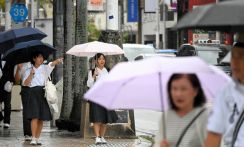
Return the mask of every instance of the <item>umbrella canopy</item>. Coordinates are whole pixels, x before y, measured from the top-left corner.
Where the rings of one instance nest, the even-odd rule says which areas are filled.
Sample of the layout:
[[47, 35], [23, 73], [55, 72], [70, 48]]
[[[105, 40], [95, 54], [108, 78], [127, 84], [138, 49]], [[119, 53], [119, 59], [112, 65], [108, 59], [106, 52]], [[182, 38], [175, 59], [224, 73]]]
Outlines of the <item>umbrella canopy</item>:
[[149, 109], [161, 111], [165, 110], [168, 106], [167, 86], [168, 80], [173, 73], [195, 73], [198, 77], [201, 83], [201, 85], [208, 99], [210, 100], [214, 97], [216, 93], [230, 78], [222, 71], [216, 67], [209, 65], [199, 58], [197, 57], [179, 57], [175, 58], [159, 57], [153, 57], [141, 61], [121, 63], [117, 64], [110, 72], [108, 76], [103, 79], [97, 81], [92, 88], [89, 89], [85, 95], [85, 98], [90, 101], [97, 103], [109, 109], [133, 109], [137, 108], [142, 109]]
[[32, 40], [40, 40], [46, 37], [47, 35], [39, 30], [35, 28], [27, 27], [28, 28], [13, 29], [3, 32], [0, 33], [0, 53], [3, 53], [14, 46], [17, 43]]
[[40, 41], [41, 40], [32, 40], [30, 41], [18, 43], [12, 48], [7, 51], [3, 54], [3, 58], [2, 59], [8, 62], [10, 62], [14, 64], [24, 63], [25, 62], [29, 62], [31, 59], [32, 53], [36, 51], [40, 51], [43, 55], [45, 59], [46, 58], [52, 53], [57, 50], [53, 48], [53, 47]]
[[242, 0], [233, 0], [231, 1], [227, 1], [221, 2], [214, 4], [204, 5], [206, 6], [200, 6], [194, 9], [190, 12], [189, 12], [179, 20], [175, 27], [177, 29], [188, 29], [186, 28], [195, 29], [199, 29], [216, 30], [228, 32], [233, 32], [231, 31], [237, 32], [244, 31], [244, 1]]
[[94, 42], [90, 42], [73, 46], [71, 49], [66, 52], [68, 54], [81, 57], [89, 56], [93, 56], [97, 53], [103, 53], [105, 55], [113, 55], [124, 54], [124, 52], [118, 45], [114, 44], [107, 43], [96, 41], [92, 41]]

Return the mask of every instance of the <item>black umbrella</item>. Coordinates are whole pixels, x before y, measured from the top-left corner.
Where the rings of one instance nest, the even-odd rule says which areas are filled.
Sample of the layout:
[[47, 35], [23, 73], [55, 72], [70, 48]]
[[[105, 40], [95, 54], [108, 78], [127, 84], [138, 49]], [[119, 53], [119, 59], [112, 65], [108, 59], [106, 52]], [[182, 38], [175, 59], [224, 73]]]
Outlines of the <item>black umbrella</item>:
[[27, 27], [26, 28], [14, 29], [13, 29], [3, 32], [0, 33], [0, 54], [3, 53], [14, 46], [17, 43], [26, 41], [35, 40], [40, 40], [47, 36], [46, 34], [35, 28]]
[[239, 32], [244, 31], [244, 0], [232, 0], [230, 1], [226, 1], [215, 4], [211, 4], [204, 6], [200, 6], [189, 12], [179, 20], [175, 27], [177, 29], [188, 29], [186, 28], [193, 29], [198, 29], [217, 30], [227, 32]]
[[31, 61], [31, 57], [33, 52], [40, 51], [44, 57], [45, 59], [51, 54], [55, 51], [56, 51], [56, 49], [49, 45], [44, 43], [39, 40], [33, 40], [31, 41], [30, 41], [18, 43], [12, 48], [7, 51], [3, 55], [3, 60], [9, 62], [13, 64], [17, 64]]

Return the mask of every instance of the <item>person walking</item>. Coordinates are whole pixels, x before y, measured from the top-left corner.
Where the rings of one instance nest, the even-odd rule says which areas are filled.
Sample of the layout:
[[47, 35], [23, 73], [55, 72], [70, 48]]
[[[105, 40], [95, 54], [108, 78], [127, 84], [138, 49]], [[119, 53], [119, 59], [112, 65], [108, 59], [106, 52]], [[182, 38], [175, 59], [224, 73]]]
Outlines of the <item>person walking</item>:
[[223, 89], [215, 99], [212, 112], [209, 118], [208, 127], [208, 134], [205, 147], [220, 147], [222, 139], [224, 145], [228, 147], [240, 147], [244, 146], [244, 106], [244, 34], [239, 34], [237, 42], [234, 45], [231, 51], [231, 63], [232, 81], [226, 85]]
[[[3, 122], [3, 127], [7, 129], [10, 127], [11, 111], [11, 93], [14, 80], [14, 67], [11, 63], [7, 62], [5, 62], [2, 71], [2, 77], [0, 79], [0, 105], [1, 107], [3, 102], [4, 104], [4, 109], [3, 114], [1, 110], [0, 114], [0, 122], [4, 121]], [[0, 61], [2, 62], [4, 61]]]
[[[99, 105], [92, 102], [90, 102], [90, 122], [94, 124], [93, 125], [94, 132], [96, 136], [95, 140], [95, 144], [106, 144], [107, 142], [104, 137], [104, 136], [106, 132], [106, 124], [109, 123], [114, 123], [116, 122], [118, 118], [116, 112], [114, 111], [110, 111], [103, 107]], [[101, 53], [97, 53], [94, 57], [96, 62], [96, 66], [95, 69], [90, 70], [88, 74], [87, 86], [90, 88], [94, 85], [95, 81], [99, 80], [102, 78], [103, 78], [108, 75], [108, 71], [105, 67], [106, 59], [105, 60], [105, 55]]]
[[62, 63], [62, 58], [57, 59], [47, 65], [43, 65], [44, 58], [43, 54], [41, 52], [37, 51], [32, 53], [31, 61], [32, 67], [27, 69], [24, 73], [23, 78], [23, 86], [27, 86], [29, 87], [27, 107], [28, 109], [26, 115], [27, 118], [31, 120], [31, 126], [32, 138], [30, 144], [33, 145], [39, 145], [43, 144], [39, 140], [43, 126], [43, 121], [50, 121], [52, 118], [49, 106], [48, 105], [46, 98], [44, 96], [44, 88], [45, 82], [50, 75], [55, 66], [56, 65]]
[[31, 89], [27, 86], [24, 86], [23, 77], [24, 72], [29, 68], [31, 68], [31, 63], [29, 62], [25, 63], [24, 63], [16, 65], [15, 79], [16, 83], [20, 83], [21, 85], [21, 92], [20, 92], [22, 104], [22, 109], [23, 127], [23, 131], [25, 139], [25, 141], [31, 141], [31, 135], [32, 137], [31, 128], [31, 123], [29, 119], [28, 120], [26, 115], [28, 110], [28, 109], [27, 105], [29, 96], [29, 89]]
[[153, 146], [170, 147], [203, 147], [207, 132], [206, 129], [208, 114], [206, 107], [204, 106], [206, 101], [205, 95], [201, 87], [200, 82], [195, 74], [173, 74], [170, 78], [168, 84], [167, 89], [170, 105], [170, 109], [166, 111], [166, 115], [165, 119], [166, 125], [166, 139], [162, 141], [163, 137], [162, 132], [163, 130], [161, 121], [160, 125], [160, 133], [156, 137], [156, 144]]

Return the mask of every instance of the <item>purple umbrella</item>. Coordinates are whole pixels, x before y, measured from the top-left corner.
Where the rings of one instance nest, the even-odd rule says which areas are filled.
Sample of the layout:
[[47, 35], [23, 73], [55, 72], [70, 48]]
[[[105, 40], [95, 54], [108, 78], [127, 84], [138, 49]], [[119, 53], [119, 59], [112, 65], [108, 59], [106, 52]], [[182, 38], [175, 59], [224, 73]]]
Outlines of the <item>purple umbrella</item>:
[[219, 88], [226, 83], [230, 79], [224, 72], [217, 68], [209, 65], [197, 57], [179, 57], [175, 58], [159, 57], [155, 57], [141, 61], [124, 63], [118, 64], [112, 69], [107, 77], [99, 81], [85, 94], [85, 98], [96, 103], [100, 104], [109, 109], [133, 109], [137, 108], [144, 109], [151, 109], [160, 111], [164, 111], [168, 106], [168, 100], [166, 91], [166, 87], [169, 77], [174, 73], [195, 73], [198, 77], [201, 83], [201, 85], [207, 97], [211, 101], [214, 97]]
[[123, 63], [118, 64], [112, 69], [107, 77], [98, 81], [85, 95], [85, 98], [89, 100], [104, 106], [109, 109], [133, 109], [137, 108], [142, 109], [151, 109], [160, 111], [164, 111], [168, 106], [168, 102], [166, 86], [169, 78], [173, 73], [195, 73], [198, 77], [201, 83], [201, 85], [207, 97], [210, 101], [214, 98], [216, 93], [230, 78], [224, 72], [217, 68], [209, 65], [199, 58], [197, 57], [179, 57], [175, 58], [159, 57], [154, 57], [142, 61]]
[[[140, 61], [134, 62], [121, 63], [115, 66], [110, 72], [108, 76], [102, 79], [97, 81], [94, 86], [90, 89], [88, 91], [84, 96], [87, 100], [92, 101], [105, 107], [108, 109], [149, 109], [161, 111], [165, 111], [168, 106], [168, 100], [166, 86], [171, 75], [175, 73], [195, 73], [198, 77], [201, 83], [203, 90], [210, 101], [224, 84], [228, 82], [230, 79], [224, 72], [217, 68], [206, 63], [201, 59], [197, 57], [179, 57], [175, 58], [165, 57], [153, 57], [148, 59]], [[163, 112], [163, 125], [165, 129], [165, 116]], [[164, 138], [166, 138], [166, 131], [164, 128], [163, 133]]]

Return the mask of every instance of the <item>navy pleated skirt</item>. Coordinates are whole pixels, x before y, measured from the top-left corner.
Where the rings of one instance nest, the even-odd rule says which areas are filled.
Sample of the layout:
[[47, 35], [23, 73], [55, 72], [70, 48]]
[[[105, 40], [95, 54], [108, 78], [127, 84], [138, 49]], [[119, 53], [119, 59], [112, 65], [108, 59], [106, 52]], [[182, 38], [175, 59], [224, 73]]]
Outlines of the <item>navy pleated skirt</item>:
[[29, 96], [27, 104], [27, 114], [26, 114], [28, 119], [37, 119], [41, 120], [46, 121], [52, 120], [52, 117], [49, 106], [45, 97], [44, 96], [45, 90], [44, 92], [43, 86], [37, 86], [35, 87], [31, 87], [29, 90]]
[[108, 123], [115, 123], [118, 119], [118, 117], [115, 111], [111, 110], [107, 110], [107, 109], [99, 105], [92, 102], [88, 102], [90, 103], [90, 108], [89, 112], [90, 120], [91, 123], [99, 123], [97, 122], [105, 124]]

